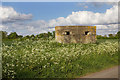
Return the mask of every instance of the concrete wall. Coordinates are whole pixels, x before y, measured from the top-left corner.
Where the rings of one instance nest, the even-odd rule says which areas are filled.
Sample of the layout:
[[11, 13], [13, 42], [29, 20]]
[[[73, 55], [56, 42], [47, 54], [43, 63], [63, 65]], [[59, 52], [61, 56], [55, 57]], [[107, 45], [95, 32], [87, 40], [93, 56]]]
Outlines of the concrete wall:
[[56, 26], [55, 29], [55, 38], [57, 42], [64, 43], [95, 43], [96, 41], [96, 26]]

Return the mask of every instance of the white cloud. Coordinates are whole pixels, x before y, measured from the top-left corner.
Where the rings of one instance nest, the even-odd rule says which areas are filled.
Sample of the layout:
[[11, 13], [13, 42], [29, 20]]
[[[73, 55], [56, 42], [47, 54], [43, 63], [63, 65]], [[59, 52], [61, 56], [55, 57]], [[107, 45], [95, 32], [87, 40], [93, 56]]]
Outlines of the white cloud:
[[111, 24], [107, 25], [96, 25], [97, 27], [97, 29], [112, 29], [110, 30], [118, 29], [118, 24]]
[[98, 30], [103, 30], [108, 29], [108, 26], [106, 25], [94, 25], [98, 27], [95, 28]]
[[96, 25], [97, 27], [97, 34], [103, 35], [107, 35], [113, 33], [111, 34], [116, 34], [118, 31], [118, 24], [110, 24], [108, 25]]
[[[50, 31], [54, 31], [56, 29], [53, 27], [60, 25], [96, 25], [97, 27], [97, 34], [105, 34], [114, 33], [118, 31], [118, 25], [117, 27], [118, 17], [118, 6], [116, 5], [115, 4], [112, 8], [108, 9], [107, 9], [105, 13], [95, 13], [91, 11], [84, 11], [72, 12], [72, 14], [71, 14], [66, 17], [58, 17], [57, 19], [53, 19], [48, 22], [47, 22], [43, 20], [33, 21], [25, 23], [27, 22], [17, 22], [17, 21], [13, 23], [13, 22], [6, 24], [0, 25], [0, 28], [2, 28], [2, 30], [6, 30], [8, 32], [14, 31], [18, 33], [19, 34], [26, 35], [37, 34]], [[6, 22], [10, 20], [11, 21], [17, 20], [19, 17], [19, 21], [20, 20], [32, 19], [31, 18], [32, 15], [21, 14], [16, 12], [12, 7], [3, 7], [5, 8], [2, 13], [2, 15], [0, 12], [0, 18], [2, 18], [5, 22], [6, 20]], [[111, 23], [117, 23], [115, 24], [109, 24]], [[13, 16], [10, 15], [13, 14]], [[7, 13], [8, 11], [9, 13]], [[10, 9], [10, 12], [9, 11]], [[3, 13], [4, 12], [6, 13]]]
[[115, 4], [112, 8], [108, 9], [107, 9], [105, 13], [94, 13], [90, 11], [84, 11], [72, 12], [72, 14], [68, 15], [66, 18], [62, 17], [60, 17], [56, 19], [54, 19], [49, 21], [49, 26], [50, 26], [54, 27], [52, 26], [67, 25], [96, 25], [97, 27], [97, 34], [102, 34], [102, 35], [106, 34], [106, 35], [111, 33], [115, 34], [118, 30], [118, 6], [116, 5]]
[[9, 28], [7, 26], [0, 24], [0, 30], [7, 30]]
[[79, 2], [78, 1], [77, 6], [82, 7], [85, 9], [89, 8], [88, 7], [87, 4], [87, 2], [81, 3], [83, 2]]
[[37, 34], [50, 31], [53, 31], [53, 28], [49, 28], [47, 24], [48, 23], [43, 20], [38, 20], [38, 21], [24, 22], [18, 22], [3, 24], [0, 26], [1, 29], [1, 26], [3, 31], [7, 31], [8, 33], [12, 32], [16, 32], [21, 35], [28, 35]]
[[107, 9], [105, 13], [96, 13], [89, 11], [84, 11], [72, 12], [72, 14], [67, 16], [66, 18], [62, 17], [60, 17], [56, 19], [50, 20], [49, 23], [50, 26], [61, 25], [81, 25], [79, 24], [84, 25], [94, 25], [98, 24], [96, 25], [100, 24], [98, 25], [102, 24], [102, 25], [106, 24], [117, 23], [118, 21], [118, 6], [113, 6], [112, 8], [108, 9]]
[[5, 7], [1, 6], [0, 7], [0, 19], [2, 19], [2, 22], [12, 22], [20, 20], [27, 20], [32, 18], [32, 14], [22, 14], [17, 12], [11, 7], [7, 7], [3, 6]]
[[119, 2], [120, 0], [86, 0], [86, 2]]

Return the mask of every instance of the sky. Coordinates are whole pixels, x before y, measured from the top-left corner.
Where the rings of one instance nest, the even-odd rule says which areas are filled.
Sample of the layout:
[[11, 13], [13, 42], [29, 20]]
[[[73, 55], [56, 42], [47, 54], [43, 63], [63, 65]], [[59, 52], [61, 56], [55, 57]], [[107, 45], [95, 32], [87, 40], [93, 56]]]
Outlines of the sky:
[[2, 2], [2, 6], [0, 6], [0, 19], [2, 20], [2, 24], [0, 24], [0, 30], [7, 31], [8, 33], [12, 32], [16, 32], [21, 35], [29, 35], [42, 33], [50, 31], [51, 32], [55, 30], [55, 26], [72, 25], [89, 25], [96, 26], [97, 28], [97, 35], [102, 35], [113, 34], [117, 33], [118, 29], [118, 7], [117, 3], [109, 2]]

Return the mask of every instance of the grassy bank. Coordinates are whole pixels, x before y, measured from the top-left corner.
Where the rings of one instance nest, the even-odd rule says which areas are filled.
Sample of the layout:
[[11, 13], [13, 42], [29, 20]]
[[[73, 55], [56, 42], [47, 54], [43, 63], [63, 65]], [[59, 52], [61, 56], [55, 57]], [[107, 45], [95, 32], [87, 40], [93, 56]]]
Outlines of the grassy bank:
[[118, 63], [118, 43], [116, 39], [104, 39], [102, 40], [98, 40], [96, 44], [63, 44], [55, 42], [55, 40], [40, 40], [36, 41], [30, 40], [18, 41], [14, 41], [8, 45], [4, 42], [3, 43], [3, 49], [2, 47], [3, 53], [3, 77], [6, 78], [10, 77], [25, 78], [69, 78], [83, 75], [91, 72], [95, 72], [107, 67], [108, 67], [119, 64]]

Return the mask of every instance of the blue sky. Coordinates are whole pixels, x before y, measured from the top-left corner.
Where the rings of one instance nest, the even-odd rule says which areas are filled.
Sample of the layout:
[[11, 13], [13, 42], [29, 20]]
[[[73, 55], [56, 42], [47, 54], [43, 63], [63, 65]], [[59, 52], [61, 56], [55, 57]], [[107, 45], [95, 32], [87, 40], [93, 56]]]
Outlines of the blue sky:
[[0, 5], [0, 10], [2, 10], [0, 14], [0, 18], [2, 19], [3, 24], [0, 24], [0, 28], [3, 30], [8, 32], [8, 33], [16, 31], [18, 34], [25, 35], [37, 34], [46, 32], [50, 31], [54, 31], [55, 26], [62, 25], [92, 25], [97, 26], [97, 34], [100, 35], [107, 35], [111, 33], [114, 34], [118, 31], [118, 22], [117, 24], [118, 18], [118, 14], [117, 9], [118, 11], [118, 7], [116, 4], [108, 2], [3, 2], [1, 7]]

